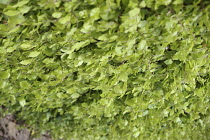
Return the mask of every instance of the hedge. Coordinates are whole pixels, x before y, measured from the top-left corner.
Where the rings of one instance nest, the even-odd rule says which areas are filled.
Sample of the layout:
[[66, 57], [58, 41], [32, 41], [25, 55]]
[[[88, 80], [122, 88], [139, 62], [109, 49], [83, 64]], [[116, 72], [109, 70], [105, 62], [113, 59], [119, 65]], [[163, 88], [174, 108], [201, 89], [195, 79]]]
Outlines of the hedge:
[[1, 107], [0, 113], [4, 115], [8, 113], [15, 114], [21, 120], [30, 127], [33, 136], [48, 131], [55, 140], [61, 139], [68, 140], [121, 140], [171, 140], [175, 139], [192, 140], [206, 140], [210, 138], [210, 102], [210, 48], [209, 42], [210, 34], [210, 0], [204, 0], [30, 0], [0, 0], [0, 103]]

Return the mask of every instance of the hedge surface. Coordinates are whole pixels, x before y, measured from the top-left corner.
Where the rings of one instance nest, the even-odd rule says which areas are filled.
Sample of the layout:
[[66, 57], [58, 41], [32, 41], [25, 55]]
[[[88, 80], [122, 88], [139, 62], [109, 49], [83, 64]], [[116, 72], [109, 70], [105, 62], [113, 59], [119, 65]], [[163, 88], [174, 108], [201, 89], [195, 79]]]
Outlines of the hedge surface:
[[0, 0], [0, 105], [6, 107], [0, 109], [1, 114], [13, 113], [31, 127], [33, 135], [49, 131], [54, 139], [96, 140], [141, 139], [152, 140], [156, 139], [165, 140], [181, 139], [188, 140], [206, 140], [210, 138], [210, 112], [209, 108], [210, 86], [210, 46], [209, 42], [210, 34], [210, 0], [70, 0]]

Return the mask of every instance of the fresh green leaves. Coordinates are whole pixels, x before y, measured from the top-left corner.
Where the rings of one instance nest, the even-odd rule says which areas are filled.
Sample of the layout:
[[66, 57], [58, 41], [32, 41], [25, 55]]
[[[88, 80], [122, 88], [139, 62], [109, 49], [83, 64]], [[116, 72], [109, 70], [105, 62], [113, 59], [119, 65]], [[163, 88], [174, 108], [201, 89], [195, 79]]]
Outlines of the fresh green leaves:
[[41, 53], [37, 51], [34, 51], [30, 53], [29, 56], [30, 57], [36, 57]]
[[[209, 2], [198, 0], [140, 0], [74, 0], [68, 1], [42, 0], [38, 2], [27, 0], [12, 1], [8, 0], [0, 1], [0, 22], [0, 105], [6, 106], [6, 110], [14, 113], [32, 127], [36, 133], [43, 133], [48, 130], [54, 139], [88, 139], [92, 140], [99, 139], [146, 139], [150, 140], [157, 139], [208, 139], [209, 113], [209, 94], [210, 88], [209, 73], [210, 69], [209, 48]], [[0, 110], [0, 115], [6, 112]]]
[[0, 0], [0, 4], [6, 4], [10, 2], [10, 0]]
[[29, 3], [29, 0], [24, 0], [20, 1], [16, 4], [11, 7], [17, 8], [18, 7], [22, 7], [28, 3]]
[[51, 15], [55, 18], [60, 18], [62, 15], [62, 13], [60, 12], [55, 12]]
[[20, 48], [24, 50], [28, 50], [32, 48], [33, 48], [32, 44], [28, 43], [24, 43], [20, 45]]
[[130, 11], [129, 12], [130, 17], [132, 17], [138, 15], [140, 12], [140, 8], [135, 8]]
[[19, 103], [23, 108], [26, 104], [26, 99], [25, 101], [24, 97], [20, 97], [22, 98], [19, 98]]
[[1, 71], [0, 74], [0, 79], [8, 79], [10, 76], [10, 72], [8, 71]]
[[13, 10], [9, 10], [3, 13], [6, 15], [9, 16], [15, 16], [19, 14], [19, 11]]
[[27, 65], [31, 63], [32, 61], [32, 59], [26, 59], [28, 60], [24, 60], [20, 62], [20, 64], [25, 65]]

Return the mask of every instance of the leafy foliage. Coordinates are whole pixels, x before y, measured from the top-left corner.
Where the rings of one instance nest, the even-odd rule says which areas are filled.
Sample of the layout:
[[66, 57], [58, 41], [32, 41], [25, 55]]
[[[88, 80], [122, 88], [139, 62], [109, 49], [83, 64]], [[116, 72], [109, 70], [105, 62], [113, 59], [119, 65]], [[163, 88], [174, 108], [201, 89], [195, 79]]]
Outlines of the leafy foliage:
[[210, 69], [209, 49], [210, 25], [210, 2], [206, 0], [70, 0], [39, 0], [18, 0], [0, 0], [0, 45], [0, 104], [8, 108], [0, 110], [1, 113], [12, 112], [32, 127], [34, 134], [43, 133], [48, 130], [55, 139], [101, 139], [209, 139], [210, 119], [209, 113]]

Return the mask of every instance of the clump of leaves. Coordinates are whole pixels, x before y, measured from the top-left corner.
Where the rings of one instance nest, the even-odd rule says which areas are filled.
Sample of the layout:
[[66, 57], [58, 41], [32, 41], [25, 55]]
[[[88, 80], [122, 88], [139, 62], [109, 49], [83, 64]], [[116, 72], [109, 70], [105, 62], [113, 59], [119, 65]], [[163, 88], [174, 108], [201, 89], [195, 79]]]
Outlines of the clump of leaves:
[[58, 1], [50, 0], [33, 1], [25, 0], [14, 1], [6, 0], [0, 0], [0, 45], [0, 104], [8, 109], [0, 109], [1, 114], [9, 112], [14, 113], [31, 127], [33, 134], [43, 133], [48, 130], [54, 139], [115, 139], [209, 139], [209, 99], [210, 83], [209, 78], [210, 74], [209, 43], [210, 26], [209, 13], [209, 1], [195, 0], [191, 1], [179, 0], [105, 0], [74, 0], [70, 1], [62, 0]]

